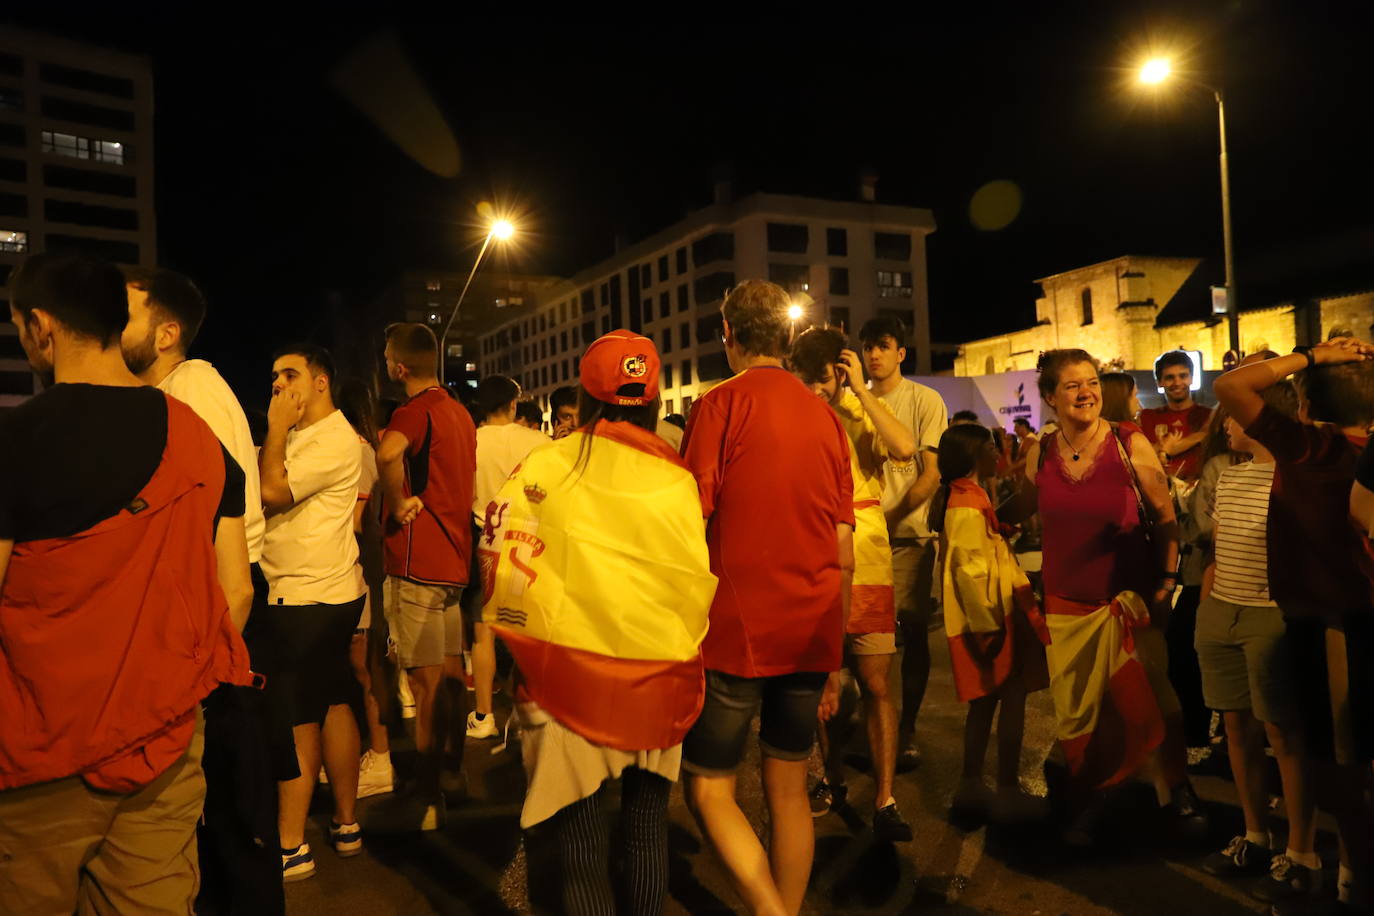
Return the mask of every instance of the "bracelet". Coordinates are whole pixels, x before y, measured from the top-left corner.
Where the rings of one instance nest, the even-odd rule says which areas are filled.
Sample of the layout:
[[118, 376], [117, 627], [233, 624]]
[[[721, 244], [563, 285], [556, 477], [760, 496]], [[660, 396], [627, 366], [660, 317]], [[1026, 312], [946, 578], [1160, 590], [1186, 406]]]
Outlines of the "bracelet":
[[1293, 348], [1293, 353], [1301, 355], [1305, 357], [1307, 361], [1307, 368], [1312, 368], [1315, 364], [1315, 358], [1312, 351], [1313, 347], [1300, 345]]
[[1163, 580], [1177, 581], [1180, 575], [1176, 572], [1166, 572], [1161, 574], [1160, 579]]

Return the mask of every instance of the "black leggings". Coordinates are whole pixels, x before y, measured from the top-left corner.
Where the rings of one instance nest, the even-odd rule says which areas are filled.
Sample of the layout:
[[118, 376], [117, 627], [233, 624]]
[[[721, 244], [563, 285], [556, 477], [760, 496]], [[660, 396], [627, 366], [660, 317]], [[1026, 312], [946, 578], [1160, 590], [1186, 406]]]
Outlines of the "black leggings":
[[[620, 822], [623, 846], [623, 867], [619, 912], [647, 916], [662, 913], [668, 882], [667, 807], [672, 783], [665, 778], [631, 766], [623, 771]], [[610, 782], [606, 783], [594, 794], [561, 810], [556, 816], [562, 868], [564, 912], [573, 916], [615, 916], [618, 910], [610, 873], [610, 824], [602, 813], [602, 804]]]

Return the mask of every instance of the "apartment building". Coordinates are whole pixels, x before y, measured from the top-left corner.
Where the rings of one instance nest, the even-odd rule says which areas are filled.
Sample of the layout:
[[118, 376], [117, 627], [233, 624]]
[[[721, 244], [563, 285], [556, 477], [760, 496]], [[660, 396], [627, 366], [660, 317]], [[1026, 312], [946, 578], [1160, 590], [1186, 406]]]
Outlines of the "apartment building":
[[559, 385], [576, 384], [582, 351], [597, 337], [614, 328], [625, 327], [654, 339], [663, 361], [661, 395], [665, 413], [689, 413], [692, 401], [731, 375], [721, 341], [720, 305], [727, 290], [742, 279], [767, 278], [787, 288], [803, 311], [797, 328], [829, 322], [855, 332], [867, 319], [883, 313], [899, 318], [910, 331], [912, 370], [928, 374], [931, 355], [925, 237], [936, 229], [930, 210], [876, 203], [872, 178], [862, 183], [858, 201], [839, 201], [760, 193], [733, 201], [725, 184], [717, 186], [714, 203], [594, 266], [539, 292], [523, 315], [504, 321], [481, 337], [477, 361], [481, 374], [509, 374], [546, 407], [548, 395]]
[[[119, 263], [153, 265], [156, 261], [153, 167], [153, 80], [149, 59], [20, 29], [0, 27], [0, 311], [8, 315], [8, 276], [27, 254], [46, 251], [79, 251]], [[35, 392], [34, 381], [18, 343], [14, 327], [0, 322], [0, 409], [20, 403]]]

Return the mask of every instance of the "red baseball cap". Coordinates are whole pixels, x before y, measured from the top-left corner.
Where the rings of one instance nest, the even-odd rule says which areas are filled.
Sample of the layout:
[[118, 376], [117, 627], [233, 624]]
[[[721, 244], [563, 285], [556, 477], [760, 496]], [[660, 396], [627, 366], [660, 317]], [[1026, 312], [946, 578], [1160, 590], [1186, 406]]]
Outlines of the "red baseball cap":
[[652, 402], [658, 394], [661, 362], [653, 341], [646, 337], [622, 329], [609, 332], [592, 343], [583, 355], [580, 365], [580, 380], [583, 387], [595, 398], [604, 402], [624, 406], [641, 406]]

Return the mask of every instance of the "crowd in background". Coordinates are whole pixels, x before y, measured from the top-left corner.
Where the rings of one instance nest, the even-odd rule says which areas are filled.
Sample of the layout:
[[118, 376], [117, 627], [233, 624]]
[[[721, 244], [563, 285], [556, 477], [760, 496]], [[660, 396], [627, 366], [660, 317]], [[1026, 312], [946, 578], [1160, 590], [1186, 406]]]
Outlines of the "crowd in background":
[[[866, 322], [854, 341], [829, 326], [794, 333], [784, 289], [762, 280], [738, 284], [721, 304], [724, 351], [734, 376], [699, 398], [689, 417], [659, 415], [660, 359], [651, 339], [618, 329], [581, 354], [579, 384], [553, 392], [548, 419], [511, 378], [484, 378], [463, 404], [440, 382], [438, 342], [424, 324], [393, 324], [382, 340], [386, 380], [339, 378], [328, 350], [303, 342], [275, 352], [266, 417], [249, 415], [211, 364], [188, 356], [207, 309], [194, 283], [171, 270], [121, 270], [87, 258], [35, 255], [13, 274], [11, 316], [44, 392], [0, 420], [0, 909], [26, 912], [284, 912], [283, 884], [316, 873], [306, 820], [321, 781], [332, 800], [328, 844], [342, 858], [365, 851], [357, 800], [380, 795], [367, 830], [438, 830], [465, 794], [467, 741], [519, 742], [527, 779], [521, 827], [548, 824], [558, 839], [563, 906], [569, 913], [660, 913], [667, 895], [667, 810], [674, 782], [745, 906], [753, 913], [798, 913], [811, 875], [815, 819], [861, 798], [877, 842], [913, 840], [893, 785], [922, 759], [916, 724], [931, 672], [930, 632], [944, 629], [957, 697], [967, 704], [961, 776], [951, 813], [1008, 824], [1049, 823], [1050, 805], [1019, 782], [1027, 696], [1047, 688], [1056, 715], [1059, 829], [1070, 846], [1092, 845], [1113, 790], [1137, 776], [1153, 782], [1161, 811], [1179, 838], [1203, 833], [1209, 814], [1189, 781], [1189, 760], [1224, 754], [1239, 793], [1244, 830], [1202, 866], [1286, 912], [1356, 912], [1371, 900], [1370, 762], [1374, 755], [1374, 568], [1373, 346], [1344, 336], [1286, 355], [1259, 353], [1215, 381], [1216, 410], [1197, 404], [1188, 354], [1166, 353], [1154, 367], [1164, 406], [1142, 410], [1132, 375], [1106, 372], [1082, 349], [1042, 353], [1038, 389], [1053, 422], [989, 429], [901, 373], [907, 329], [889, 317]], [[768, 820], [761, 840], [736, 801], [737, 776], [756, 732]], [[1335, 888], [1325, 888], [1315, 844], [1318, 808], [1335, 816], [1341, 842]], [[850, 786], [843, 751], [858, 727], [869, 748], [871, 785]], [[1266, 742], [1279, 766], [1287, 831], [1271, 820], [1263, 774]], [[393, 758], [393, 741], [414, 742], [414, 759]], [[984, 777], [995, 724], [995, 784]], [[617, 830], [601, 814], [618, 797]]]

